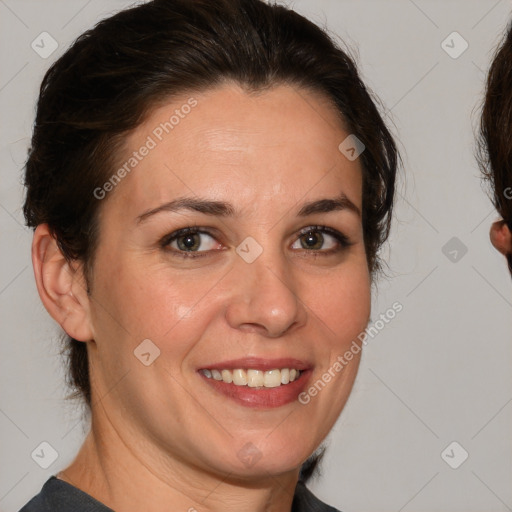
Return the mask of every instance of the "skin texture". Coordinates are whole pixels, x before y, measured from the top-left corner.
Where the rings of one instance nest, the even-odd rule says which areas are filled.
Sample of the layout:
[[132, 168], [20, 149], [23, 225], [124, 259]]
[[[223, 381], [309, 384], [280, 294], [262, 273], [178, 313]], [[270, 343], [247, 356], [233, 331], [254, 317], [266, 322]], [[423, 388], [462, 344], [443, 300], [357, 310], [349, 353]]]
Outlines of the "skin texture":
[[[266, 358], [292, 357], [310, 362], [313, 367], [312, 384], [346, 351], [368, 323], [370, 312], [370, 284], [360, 215], [348, 208], [300, 217], [296, 214], [307, 201], [337, 198], [342, 192], [361, 211], [362, 183], [360, 163], [343, 157], [337, 146], [348, 136], [337, 113], [320, 94], [283, 85], [257, 94], [248, 94], [233, 83], [183, 97], [156, 109], [127, 139], [120, 165], [143, 145], [154, 129], [192, 96], [198, 103], [101, 202], [99, 247], [95, 256], [90, 296], [86, 293], [80, 264], [66, 264], [45, 224], [36, 228], [32, 257], [39, 293], [48, 311], [70, 336], [88, 343], [92, 388], [92, 429], [75, 461], [58, 475], [118, 511], [175, 509], [276, 511], [289, 510], [301, 463], [316, 449], [335, 423], [350, 393], [359, 366], [359, 354], [305, 406], [296, 401], [273, 409], [253, 409], [239, 405], [213, 390], [196, 371], [217, 362], [251, 356]], [[222, 217], [188, 210], [157, 213], [138, 223], [136, 217], [176, 198], [184, 196], [229, 202], [236, 214]], [[160, 242], [165, 236], [192, 225], [207, 229], [213, 234], [199, 237], [202, 258], [180, 257], [176, 241], [164, 248]], [[304, 248], [300, 230], [318, 224], [343, 233], [352, 244], [344, 249], [329, 233], [312, 249]], [[142, 364], [132, 353], [143, 339], [151, 339], [161, 354], [149, 367]], [[235, 249], [249, 235], [264, 249], [254, 262], [246, 263]], [[252, 443], [262, 456], [248, 468], [237, 455], [246, 443]]]

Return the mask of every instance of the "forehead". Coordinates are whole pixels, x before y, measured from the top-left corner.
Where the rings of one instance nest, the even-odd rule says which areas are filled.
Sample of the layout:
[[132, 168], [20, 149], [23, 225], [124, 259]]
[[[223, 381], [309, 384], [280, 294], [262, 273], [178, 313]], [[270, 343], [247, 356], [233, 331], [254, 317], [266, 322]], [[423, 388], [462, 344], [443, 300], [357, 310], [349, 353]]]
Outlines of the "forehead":
[[236, 200], [250, 204], [272, 198], [278, 194], [295, 202], [313, 189], [334, 195], [342, 189], [361, 208], [361, 168], [358, 160], [350, 161], [339, 151], [338, 146], [349, 134], [345, 129], [339, 114], [322, 95], [285, 84], [257, 94], [249, 94], [234, 84], [225, 85], [202, 93], [184, 95], [156, 108], [137, 129], [127, 137], [117, 167], [127, 169], [111, 197], [113, 203], [129, 203], [131, 209], [146, 207], [179, 195], [207, 195], [213, 198]]

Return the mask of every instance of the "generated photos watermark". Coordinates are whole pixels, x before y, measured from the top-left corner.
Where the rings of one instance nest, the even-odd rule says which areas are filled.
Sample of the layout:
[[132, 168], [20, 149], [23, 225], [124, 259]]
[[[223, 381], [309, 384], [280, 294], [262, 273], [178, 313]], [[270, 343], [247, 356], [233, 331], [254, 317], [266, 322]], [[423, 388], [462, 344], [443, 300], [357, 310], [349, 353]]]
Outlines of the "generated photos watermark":
[[378, 319], [372, 325], [365, 328], [352, 342], [351, 346], [343, 354], [339, 355], [331, 367], [326, 371], [306, 390], [299, 394], [298, 399], [299, 403], [305, 405], [309, 403], [312, 397], [314, 397], [332, 381], [355, 356], [361, 352], [363, 345], [368, 345], [368, 338], [374, 339], [379, 333], [388, 324], [402, 311], [403, 306], [400, 302], [396, 301], [387, 309], [385, 313], [381, 313]]
[[102, 186], [94, 189], [93, 194], [96, 199], [101, 200], [105, 198], [108, 192], [111, 192], [133, 169], [137, 167], [142, 160], [166, 137], [192, 110], [198, 103], [196, 99], [192, 97], [178, 109], [174, 109], [174, 114], [170, 116], [168, 120], [158, 124], [137, 151], [133, 151], [132, 155], [118, 169]]

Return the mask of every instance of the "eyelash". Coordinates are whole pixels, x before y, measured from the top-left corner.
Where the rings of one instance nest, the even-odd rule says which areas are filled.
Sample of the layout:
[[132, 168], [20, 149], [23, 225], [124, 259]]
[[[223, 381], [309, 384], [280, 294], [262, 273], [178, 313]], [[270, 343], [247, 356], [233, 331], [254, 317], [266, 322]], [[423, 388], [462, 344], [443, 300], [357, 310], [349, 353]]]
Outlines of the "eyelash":
[[[162, 238], [160, 244], [162, 248], [180, 257], [187, 258], [196, 258], [208, 256], [211, 250], [201, 251], [184, 251], [173, 249], [167, 247], [174, 241], [184, 236], [198, 234], [205, 234], [215, 239], [215, 235], [206, 228], [196, 227], [187, 227], [176, 231]], [[302, 229], [299, 231], [297, 239], [298, 240], [305, 235], [312, 232], [320, 232], [331, 236], [339, 243], [338, 247], [327, 250], [302, 249], [303, 251], [310, 252], [316, 257], [320, 255], [323, 256], [328, 256], [345, 250], [353, 244], [346, 235], [329, 227], [320, 225], [313, 225]]]

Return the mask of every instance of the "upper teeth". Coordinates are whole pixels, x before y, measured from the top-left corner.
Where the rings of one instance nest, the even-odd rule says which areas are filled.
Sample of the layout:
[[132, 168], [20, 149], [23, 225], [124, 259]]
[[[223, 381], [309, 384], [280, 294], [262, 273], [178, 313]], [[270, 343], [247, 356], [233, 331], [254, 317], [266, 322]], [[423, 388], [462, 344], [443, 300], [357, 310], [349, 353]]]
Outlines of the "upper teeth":
[[292, 382], [298, 378], [301, 372], [295, 369], [284, 368], [282, 369], [274, 369], [266, 371], [262, 371], [253, 369], [239, 369], [231, 370], [225, 369], [221, 370], [213, 369], [204, 369], [200, 372], [208, 378], [212, 378], [219, 381], [223, 381], [227, 383], [232, 383], [239, 386], [260, 387], [265, 387], [270, 388], [275, 387]]

